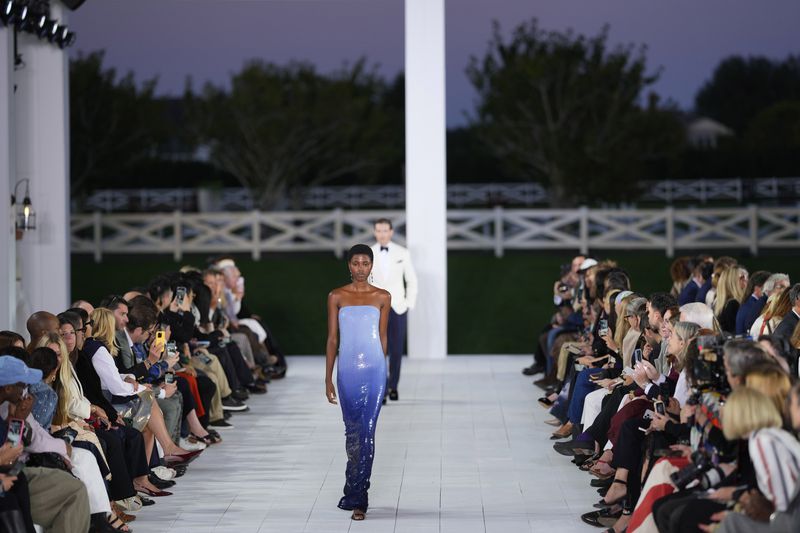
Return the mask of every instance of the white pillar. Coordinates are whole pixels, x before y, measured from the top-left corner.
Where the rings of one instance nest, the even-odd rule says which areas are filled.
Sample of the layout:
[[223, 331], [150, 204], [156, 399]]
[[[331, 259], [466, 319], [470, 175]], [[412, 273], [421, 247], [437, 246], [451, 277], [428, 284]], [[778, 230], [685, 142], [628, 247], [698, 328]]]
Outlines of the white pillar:
[[13, 32], [8, 28], [0, 28], [0, 329], [16, 329], [16, 249], [13, 213], [10, 208], [10, 197], [15, 181], [12, 142], [13, 98]]
[[[44, 310], [57, 313], [67, 309], [70, 294], [69, 215], [69, 116], [68, 53], [29, 34], [19, 33], [18, 46], [25, 67], [16, 70], [15, 129], [17, 179], [30, 178], [30, 196], [36, 215], [36, 229], [26, 233], [18, 248], [22, 258], [22, 291], [30, 311]], [[66, 23], [66, 8], [54, 1], [51, 5], [51, 17]]]
[[419, 296], [415, 309], [409, 312], [409, 356], [415, 358], [444, 358], [447, 353], [447, 249], [446, 226], [446, 158], [445, 89], [445, 0], [405, 0], [405, 87], [406, 139], [406, 238], [419, 278]]

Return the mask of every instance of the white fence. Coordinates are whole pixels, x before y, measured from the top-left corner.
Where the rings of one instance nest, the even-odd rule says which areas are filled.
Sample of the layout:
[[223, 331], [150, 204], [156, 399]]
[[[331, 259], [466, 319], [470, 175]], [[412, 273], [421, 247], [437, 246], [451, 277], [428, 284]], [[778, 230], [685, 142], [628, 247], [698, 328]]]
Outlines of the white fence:
[[[507, 250], [574, 250], [584, 252], [606, 249], [641, 250], [662, 250], [670, 257], [678, 250], [744, 249], [756, 255], [760, 249], [786, 249], [800, 247], [800, 208], [766, 208], [751, 206], [746, 208], [658, 209], [617, 210], [579, 208], [575, 209], [520, 209], [448, 210], [448, 249], [453, 250], [489, 250], [499, 257]], [[330, 211], [259, 212], [134, 214], [79, 214], [72, 217], [72, 253], [91, 253], [99, 262], [105, 254], [172, 254], [177, 262], [185, 253], [250, 253], [255, 260], [265, 253], [280, 252], [329, 251], [340, 257], [351, 244], [372, 241], [372, 223], [377, 217], [386, 216], [393, 219], [399, 242], [403, 242], [405, 215], [403, 211], [346, 211], [338, 209]]]
[[[250, 191], [240, 188], [226, 188], [221, 190], [199, 189], [108, 189], [96, 191], [81, 204], [73, 205], [73, 211], [93, 212], [148, 211], [249, 211], [256, 207]], [[744, 179], [729, 179], [667, 180], [642, 182], [641, 201], [662, 203], [683, 202], [698, 203], [755, 201], [787, 199], [800, 199], [800, 178], [772, 178]], [[402, 185], [382, 186], [342, 186], [312, 187], [302, 190], [298, 202], [305, 209], [323, 209], [344, 208], [348, 209], [401, 208], [405, 205], [405, 191]], [[474, 184], [450, 184], [447, 189], [447, 201], [449, 206], [457, 208], [500, 205], [508, 207], [539, 206], [548, 204], [548, 194], [545, 187], [537, 183], [480, 183]], [[284, 207], [289, 207], [289, 200], [284, 200]]]

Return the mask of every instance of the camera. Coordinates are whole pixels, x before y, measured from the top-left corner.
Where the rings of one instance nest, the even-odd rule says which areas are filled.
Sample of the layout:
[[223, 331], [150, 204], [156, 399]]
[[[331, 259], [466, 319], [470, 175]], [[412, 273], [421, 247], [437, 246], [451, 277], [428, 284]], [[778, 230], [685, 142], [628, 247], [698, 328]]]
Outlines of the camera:
[[700, 336], [697, 340], [698, 355], [692, 361], [691, 377], [692, 387], [694, 395], [698, 396], [705, 392], [714, 392], [725, 395], [731, 390], [727, 378], [724, 365], [723, 346], [727, 339], [723, 336]]
[[671, 480], [678, 490], [684, 491], [691, 484], [696, 481], [702, 490], [706, 490], [717, 486], [726, 476], [724, 472], [719, 466], [715, 466], [714, 462], [708, 455], [701, 451], [697, 451], [692, 454], [692, 463], [680, 470], [671, 474]]

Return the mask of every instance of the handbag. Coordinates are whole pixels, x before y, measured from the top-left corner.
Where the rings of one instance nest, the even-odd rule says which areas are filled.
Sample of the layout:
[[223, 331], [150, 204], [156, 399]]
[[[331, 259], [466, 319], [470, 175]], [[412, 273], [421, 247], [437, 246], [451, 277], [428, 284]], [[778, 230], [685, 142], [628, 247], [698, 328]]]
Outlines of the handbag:
[[117, 409], [126, 424], [139, 431], [143, 430], [149, 421], [151, 415], [154, 398], [153, 390], [146, 389], [136, 394], [131, 400], [122, 405], [122, 409]]
[[39, 453], [29, 454], [28, 458], [25, 466], [32, 467], [52, 468], [61, 470], [71, 474], [71, 472], [64, 459], [60, 454], [53, 452], [43, 452]]

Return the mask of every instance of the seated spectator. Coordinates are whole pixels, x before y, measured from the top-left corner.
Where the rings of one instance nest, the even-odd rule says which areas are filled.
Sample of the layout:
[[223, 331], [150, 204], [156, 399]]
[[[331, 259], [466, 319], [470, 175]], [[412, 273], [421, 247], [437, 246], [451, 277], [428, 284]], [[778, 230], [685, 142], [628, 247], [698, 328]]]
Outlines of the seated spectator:
[[738, 266], [725, 268], [720, 274], [719, 281], [716, 288], [716, 297], [714, 307], [714, 311], [722, 331], [733, 334], [736, 328], [736, 318], [744, 292], [740, 282], [740, 270]]
[[766, 271], [758, 271], [753, 274], [749, 280], [736, 315], [735, 325], [735, 335], [742, 335], [748, 333], [756, 319], [761, 313], [766, 303], [768, 297], [763, 289], [764, 285], [771, 275], [771, 273]]

